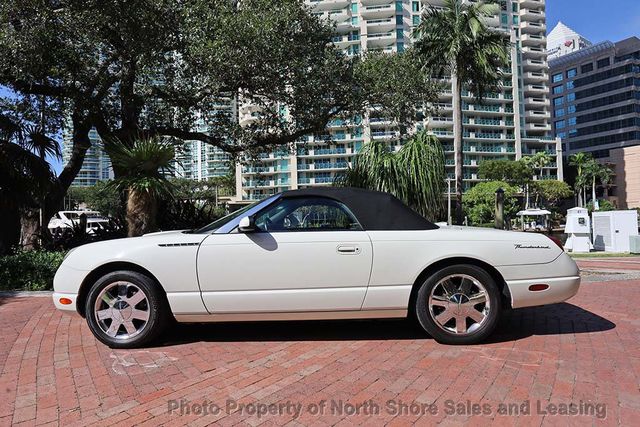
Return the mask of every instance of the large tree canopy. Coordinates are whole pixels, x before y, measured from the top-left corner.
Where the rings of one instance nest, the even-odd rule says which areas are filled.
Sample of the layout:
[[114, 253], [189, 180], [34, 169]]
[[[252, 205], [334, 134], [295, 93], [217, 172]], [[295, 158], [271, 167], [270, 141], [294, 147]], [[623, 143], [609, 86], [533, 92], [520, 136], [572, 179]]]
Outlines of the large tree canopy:
[[[63, 114], [73, 129], [71, 157], [47, 197], [49, 207], [57, 204], [79, 171], [90, 143], [89, 132], [95, 126], [105, 145], [117, 140], [131, 146], [136, 139], [164, 136], [182, 140], [200, 140], [234, 154], [249, 154], [297, 141], [304, 135], [323, 131], [328, 122], [338, 117], [352, 117], [373, 104], [372, 97], [379, 96], [384, 87], [374, 82], [377, 77], [398, 83], [391, 95], [379, 99], [379, 107], [399, 125], [411, 121], [420, 106], [434, 95], [433, 87], [421, 76], [410, 55], [400, 55], [389, 70], [382, 66], [387, 59], [374, 55], [365, 60], [349, 59], [331, 41], [334, 34], [332, 25], [311, 13], [308, 7], [298, 0], [15, 0], [0, 3], [0, 85], [9, 87], [22, 99], [42, 99], [48, 114]], [[242, 105], [254, 105], [250, 121], [239, 123], [233, 110], [218, 108], [232, 98]], [[116, 170], [116, 175], [127, 174], [122, 170]]]

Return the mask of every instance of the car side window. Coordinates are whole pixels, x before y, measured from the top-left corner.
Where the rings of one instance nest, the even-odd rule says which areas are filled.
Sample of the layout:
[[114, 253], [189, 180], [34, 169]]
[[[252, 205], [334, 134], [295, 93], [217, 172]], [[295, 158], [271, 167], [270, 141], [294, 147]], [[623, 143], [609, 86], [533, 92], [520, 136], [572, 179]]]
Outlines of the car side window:
[[256, 226], [259, 230], [267, 232], [324, 231], [353, 231], [362, 229], [356, 218], [345, 205], [332, 199], [318, 197], [285, 198], [265, 211], [257, 215], [255, 221]]

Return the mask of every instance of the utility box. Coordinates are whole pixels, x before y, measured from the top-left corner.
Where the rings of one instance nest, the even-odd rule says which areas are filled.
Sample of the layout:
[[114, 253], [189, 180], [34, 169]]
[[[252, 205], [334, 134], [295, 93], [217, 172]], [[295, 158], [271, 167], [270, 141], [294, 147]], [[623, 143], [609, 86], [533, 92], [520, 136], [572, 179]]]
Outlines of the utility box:
[[630, 236], [630, 253], [633, 254], [640, 254], [640, 236]]
[[593, 240], [595, 249], [610, 252], [618, 253], [630, 251], [630, 238], [633, 236], [638, 236], [638, 215], [636, 210], [593, 212]]
[[589, 214], [587, 209], [577, 207], [568, 210], [567, 213], [565, 232], [568, 236], [567, 240], [565, 244], [565, 249], [569, 250], [576, 253], [588, 253], [592, 247], [591, 242], [591, 230]]

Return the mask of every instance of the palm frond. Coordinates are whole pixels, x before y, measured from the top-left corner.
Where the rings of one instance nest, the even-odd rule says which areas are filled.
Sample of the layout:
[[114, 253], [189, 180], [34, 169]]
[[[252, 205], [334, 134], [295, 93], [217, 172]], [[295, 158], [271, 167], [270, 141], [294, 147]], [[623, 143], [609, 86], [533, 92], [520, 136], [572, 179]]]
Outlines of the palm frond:
[[174, 171], [173, 163], [175, 156], [174, 146], [168, 141], [159, 138], [137, 139], [130, 146], [119, 140], [109, 140], [104, 147], [114, 166], [124, 172], [110, 184], [121, 190], [125, 189], [148, 193], [157, 196], [163, 194], [172, 195], [172, 187], [166, 176]]
[[443, 197], [445, 181], [444, 152], [442, 146], [435, 136], [429, 135], [423, 131], [414, 136], [396, 153], [391, 152], [386, 144], [374, 141], [366, 145], [357, 155], [353, 162], [353, 166], [346, 171], [334, 184], [340, 186], [348, 186], [388, 192], [393, 194], [409, 206], [427, 218], [436, 219], [440, 217], [443, 211]]

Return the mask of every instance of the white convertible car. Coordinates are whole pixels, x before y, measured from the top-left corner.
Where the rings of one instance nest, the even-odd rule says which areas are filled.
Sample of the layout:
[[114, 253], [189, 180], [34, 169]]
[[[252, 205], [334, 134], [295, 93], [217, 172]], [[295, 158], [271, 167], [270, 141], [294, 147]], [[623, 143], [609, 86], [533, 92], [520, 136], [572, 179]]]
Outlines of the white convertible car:
[[348, 188], [289, 190], [242, 209], [199, 230], [152, 233], [141, 237], [92, 243], [70, 251], [55, 276], [53, 300], [57, 308], [82, 315], [97, 338], [111, 347], [126, 348], [145, 345], [162, 333], [172, 316], [179, 322], [388, 318], [415, 316], [423, 328], [439, 342], [454, 344], [478, 343], [493, 332], [502, 310], [563, 302], [577, 293], [580, 281], [579, 270], [560, 243], [540, 234], [460, 227], [437, 227], [388, 194]]

